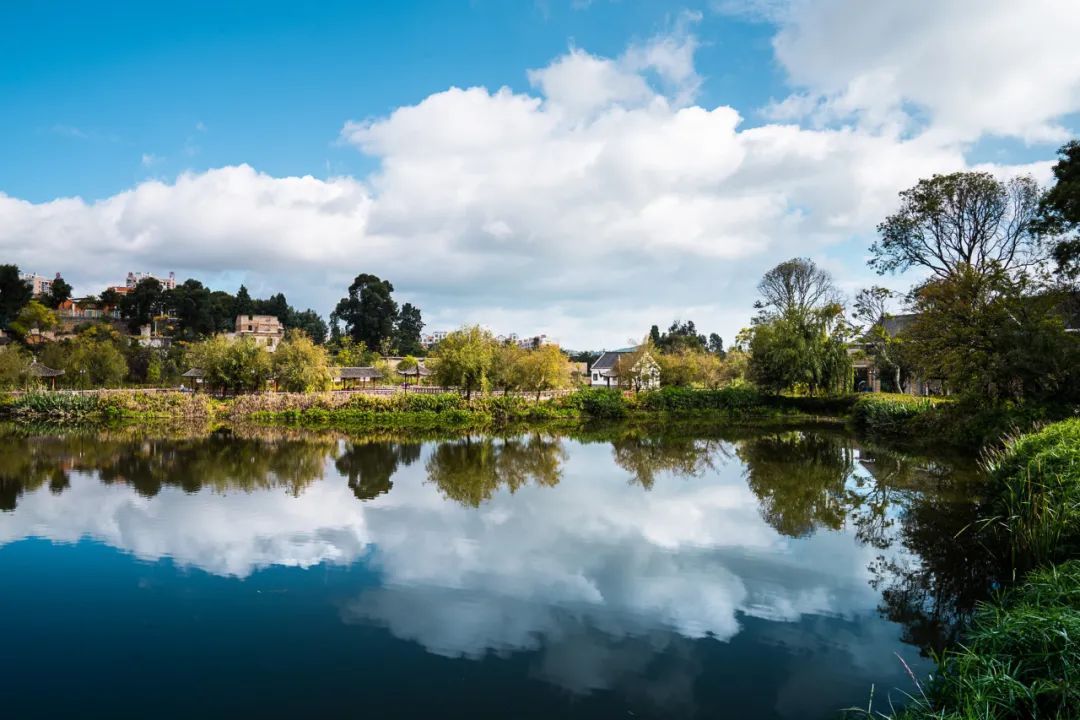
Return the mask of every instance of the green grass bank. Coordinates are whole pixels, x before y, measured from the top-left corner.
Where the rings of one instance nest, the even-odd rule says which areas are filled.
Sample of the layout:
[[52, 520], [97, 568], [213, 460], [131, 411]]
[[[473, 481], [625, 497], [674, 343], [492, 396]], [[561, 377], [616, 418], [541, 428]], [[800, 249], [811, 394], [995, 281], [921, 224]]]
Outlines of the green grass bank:
[[986, 541], [995, 546], [1021, 582], [978, 608], [960, 646], [946, 652], [939, 660], [938, 672], [925, 687], [919, 687], [904, 712], [894, 715], [873, 715], [901, 720], [1062, 720], [1080, 718], [1080, 419], [1050, 425], [1036, 432], [1014, 438], [988, 458], [991, 486], [987, 515], [974, 531], [986, 533]]

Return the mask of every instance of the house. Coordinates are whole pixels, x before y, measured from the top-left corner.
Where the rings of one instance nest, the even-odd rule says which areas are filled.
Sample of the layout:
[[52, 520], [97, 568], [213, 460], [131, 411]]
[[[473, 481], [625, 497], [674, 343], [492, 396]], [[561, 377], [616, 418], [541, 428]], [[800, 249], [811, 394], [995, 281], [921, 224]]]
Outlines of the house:
[[[881, 370], [877, 366], [874, 358], [866, 352], [866, 345], [850, 347], [849, 352], [853, 357], [852, 361], [854, 372], [854, 385], [857, 392], [882, 392]], [[893, 388], [893, 392], [906, 392], [912, 395], [922, 396], [943, 394], [944, 389], [940, 380], [929, 380], [914, 376], [908, 376], [905, 389]], [[881, 323], [881, 328], [888, 337], [894, 338], [904, 333], [916, 319], [917, 314], [901, 314], [886, 316]]]
[[[638, 348], [631, 347], [622, 349], [604, 352], [589, 368], [589, 384], [593, 386], [610, 387], [620, 385], [619, 371], [620, 361], [636, 352]], [[630, 369], [628, 377], [623, 378], [622, 385], [638, 390], [652, 389], [659, 387], [660, 373], [659, 365], [649, 352], [645, 350]]]
[[284, 338], [284, 328], [281, 322], [276, 316], [268, 315], [240, 315], [236, 317], [235, 332], [229, 335], [232, 339], [250, 337], [259, 345], [265, 347], [268, 351], [273, 352]]
[[128, 292], [134, 289], [141, 281], [151, 279], [157, 280], [163, 290], [171, 290], [177, 287], [175, 272], [169, 272], [167, 277], [162, 277], [156, 276], [150, 273], [136, 272], [129, 272], [127, 275], [124, 288]]
[[35, 357], [28, 369], [28, 373], [33, 378], [50, 381], [51, 387], [54, 391], [56, 387], [56, 378], [65, 375], [64, 371], [51, 368], [39, 363]]

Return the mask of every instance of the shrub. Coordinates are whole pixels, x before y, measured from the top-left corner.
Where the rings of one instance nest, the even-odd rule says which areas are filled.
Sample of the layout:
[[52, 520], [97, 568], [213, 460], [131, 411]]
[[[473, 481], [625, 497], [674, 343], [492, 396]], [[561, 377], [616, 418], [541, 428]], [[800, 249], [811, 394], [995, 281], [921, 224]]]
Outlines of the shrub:
[[893, 435], [909, 432], [911, 421], [934, 407], [938, 400], [930, 398], [899, 394], [872, 393], [859, 396], [852, 408], [852, 421], [859, 430], [872, 434]]
[[1008, 441], [1003, 449], [991, 455], [986, 464], [997, 489], [993, 498], [996, 526], [1007, 535], [1016, 566], [1023, 567], [1075, 557], [1080, 553], [1080, 418], [1050, 425], [1039, 431]]
[[981, 605], [976, 612], [963, 647], [945, 654], [940, 663], [939, 675], [926, 694], [916, 699], [900, 717], [909, 720], [940, 718], [951, 720], [1016, 720], [1032, 718], [1062, 719], [1080, 717], [1080, 685], [1076, 678], [1080, 663], [1080, 591], [1080, 562], [1074, 561], [1033, 573], [1023, 585], [1005, 594], [995, 603]]
[[626, 400], [621, 391], [615, 389], [599, 388], [589, 388], [576, 391], [563, 399], [567, 407], [577, 409], [591, 418], [600, 419], [617, 419], [625, 417], [628, 409]]

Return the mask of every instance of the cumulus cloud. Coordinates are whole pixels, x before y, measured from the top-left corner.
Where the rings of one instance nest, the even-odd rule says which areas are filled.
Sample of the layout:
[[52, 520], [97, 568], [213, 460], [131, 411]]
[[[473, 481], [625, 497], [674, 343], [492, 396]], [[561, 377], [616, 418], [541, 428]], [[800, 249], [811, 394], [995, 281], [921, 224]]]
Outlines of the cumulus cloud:
[[358, 271], [390, 277], [404, 298], [421, 306], [430, 327], [451, 328], [466, 322], [484, 322], [498, 331], [545, 332], [574, 348], [612, 347], [644, 334], [649, 325], [686, 317], [730, 340], [749, 318], [756, 280], [774, 263], [798, 253], [840, 270], [852, 287], [872, 280], [862, 261], [877, 222], [895, 206], [897, 192], [930, 173], [965, 169], [968, 142], [989, 133], [1041, 139], [1061, 137], [1062, 115], [1076, 109], [1080, 58], [1068, 50], [1078, 16], [1052, 0], [1028, 3], [874, 4], [829, 0], [825, 3], [771, 2], [764, 6], [778, 25], [774, 53], [791, 78], [794, 93], [769, 108], [769, 122], [750, 127], [736, 107], [700, 103], [701, 77], [694, 66], [696, 16], [683, 14], [669, 31], [606, 58], [575, 48], [528, 74], [532, 91], [453, 86], [376, 118], [344, 122], [340, 140], [373, 159], [375, 170], [363, 178], [272, 177], [245, 165], [182, 174], [173, 182], [148, 181], [98, 202], [67, 198], [36, 204], [0, 194], [0, 248], [5, 258], [43, 273], [62, 269], [81, 291], [95, 292], [133, 269], [171, 270], [208, 280], [242, 277], [255, 291], [285, 291], [293, 303], [328, 311]]
[[806, 89], [772, 107], [773, 115], [786, 117], [812, 115], [823, 121], [854, 118], [869, 126], [923, 124], [942, 141], [972, 141], [985, 134], [1016, 137], [1028, 141], [1058, 142], [1069, 136], [1060, 119], [1080, 109], [1080, 55], [1072, 49], [1080, 29], [1080, 16], [1071, 0], [1035, 0], [1019, 3], [1008, 0], [965, 0], [943, 3], [926, 0], [898, 3], [869, 3], [858, 0], [792, 0], [749, 5], [781, 23], [774, 41], [775, 54], [794, 84]]

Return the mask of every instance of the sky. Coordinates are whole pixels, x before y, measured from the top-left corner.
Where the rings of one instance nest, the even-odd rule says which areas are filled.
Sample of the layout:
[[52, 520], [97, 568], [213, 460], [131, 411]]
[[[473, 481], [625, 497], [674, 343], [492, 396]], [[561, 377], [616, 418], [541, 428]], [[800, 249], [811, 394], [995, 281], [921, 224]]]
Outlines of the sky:
[[498, 333], [547, 334], [576, 349], [613, 348], [681, 318], [730, 342], [752, 315], [757, 281], [772, 265], [794, 256], [809, 257], [830, 270], [845, 293], [875, 283], [906, 289], [913, 277], [877, 277], [865, 266], [876, 225], [897, 206], [897, 192], [936, 172], [984, 168], [1004, 178], [1027, 173], [1046, 183], [1057, 148], [1080, 131], [1080, 17], [1073, 0], [883, 0], [706, 0], [670, 3], [642, 0], [418, 0], [414, 2], [194, 2], [178, 7], [139, 2], [9, 3], [0, 10], [0, 260], [43, 275], [63, 274], [79, 294], [94, 293], [136, 271], [196, 278], [215, 289], [284, 292], [292, 305], [328, 314], [356, 274], [373, 273], [393, 282], [398, 300], [421, 306], [429, 331], [480, 322]]

